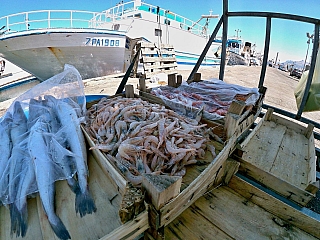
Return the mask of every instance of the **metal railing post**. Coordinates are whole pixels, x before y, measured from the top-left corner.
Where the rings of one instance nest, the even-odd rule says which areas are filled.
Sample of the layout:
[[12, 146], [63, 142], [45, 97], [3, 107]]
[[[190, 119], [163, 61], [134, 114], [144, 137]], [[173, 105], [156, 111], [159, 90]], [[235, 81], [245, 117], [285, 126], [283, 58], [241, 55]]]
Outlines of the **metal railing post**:
[[222, 17], [221, 17], [207, 43], [198, 60], [190, 74], [188, 78], [188, 80], [191, 80], [196, 72], [197, 72], [201, 64], [209, 49], [219, 30], [222, 24]]
[[260, 79], [258, 87], [262, 87], [264, 82], [266, 71], [268, 58], [270, 42], [271, 23], [271, 17], [267, 17], [266, 26], [265, 44], [264, 50], [263, 61], [260, 75]]
[[223, 31], [222, 46], [221, 57], [220, 66], [219, 79], [222, 80], [223, 80], [224, 76], [224, 72], [226, 63], [226, 53], [227, 43], [228, 25], [228, 0], [223, 0], [223, 17], [222, 15], [223, 23]]

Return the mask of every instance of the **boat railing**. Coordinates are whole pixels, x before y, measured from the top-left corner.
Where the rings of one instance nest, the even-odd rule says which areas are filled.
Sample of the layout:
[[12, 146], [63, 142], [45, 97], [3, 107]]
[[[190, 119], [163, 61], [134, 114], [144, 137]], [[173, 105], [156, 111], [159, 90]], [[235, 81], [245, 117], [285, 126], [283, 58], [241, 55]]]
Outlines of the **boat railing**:
[[141, 14], [140, 16], [139, 13], [147, 12], [148, 13], [157, 14], [161, 17], [163, 17], [164, 21], [162, 21], [162, 24], [166, 24], [170, 21], [174, 21], [178, 22], [181, 29], [185, 30], [190, 31], [195, 34], [200, 35], [204, 33], [204, 26], [196, 22], [174, 13], [168, 10], [163, 9], [149, 4], [140, 2], [138, 5], [136, 0], [124, 3], [120, 3], [115, 6], [104, 11], [96, 15], [92, 21], [93, 27], [99, 27], [101, 23], [108, 22], [113, 22], [124, 19], [129, 18], [136, 17], [141, 18]]
[[5, 16], [0, 18], [0, 36], [3, 35], [16, 32], [44, 29], [61, 28], [99, 28], [103, 29], [107, 27], [106, 23], [113, 23], [121, 19], [138, 17], [139, 13], [141, 18], [141, 13], [146, 12], [159, 15], [162, 19], [162, 24], [165, 24], [174, 21], [178, 22], [181, 29], [186, 30], [198, 35], [204, 35], [206, 32], [205, 27], [198, 23], [170, 11], [162, 9], [152, 5], [144, 3], [137, 4], [135, 0], [130, 2], [122, 3], [117, 4], [117, 5], [102, 12], [81, 11], [75, 10], [44, 10], [24, 12]]
[[64, 28], [90, 28], [92, 25], [92, 20], [100, 13], [98, 12], [85, 11], [71, 10], [41, 10], [37, 11], [32, 11], [19, 13], [6, 16], [0, 18], [0, 35], [2, 35], [17, 32], [34, 30], [41, 29]]

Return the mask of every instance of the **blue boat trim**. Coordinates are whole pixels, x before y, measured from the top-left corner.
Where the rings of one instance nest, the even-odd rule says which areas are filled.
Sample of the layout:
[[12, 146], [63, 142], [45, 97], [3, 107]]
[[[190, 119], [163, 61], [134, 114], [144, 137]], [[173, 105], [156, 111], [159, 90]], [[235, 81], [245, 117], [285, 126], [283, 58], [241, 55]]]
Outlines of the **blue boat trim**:
[[6, 85], [0, 87], [0, 91], [8, 90], [8, 89], [12, 88], [25, 84], [29, 83], [33, 81], [35, 81], [38, 79], [35, 77], [31, 77], [33, 78], [28, 78], [28, 79], [16, 82]]

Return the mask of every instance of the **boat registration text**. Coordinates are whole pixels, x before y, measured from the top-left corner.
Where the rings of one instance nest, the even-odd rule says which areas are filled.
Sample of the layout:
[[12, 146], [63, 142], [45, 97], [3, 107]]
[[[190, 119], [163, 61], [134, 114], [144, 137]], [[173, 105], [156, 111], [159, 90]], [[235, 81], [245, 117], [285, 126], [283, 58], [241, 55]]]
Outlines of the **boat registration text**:
[[86, 46], [109, 47], [119, 47], [120, 43], [120, 41], [119, 39], [101, 38], [102, 37], [96, 38], [86, 37], [86, 41], [85, 44]]

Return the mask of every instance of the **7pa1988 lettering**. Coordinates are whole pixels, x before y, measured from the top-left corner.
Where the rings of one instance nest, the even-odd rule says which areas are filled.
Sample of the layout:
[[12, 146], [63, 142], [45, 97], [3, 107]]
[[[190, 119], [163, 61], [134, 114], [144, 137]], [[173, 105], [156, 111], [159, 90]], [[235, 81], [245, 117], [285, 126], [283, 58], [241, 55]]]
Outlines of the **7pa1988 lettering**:
[[107, 38], [90, 38], [88, 37], [87, 36], [85, 45], [92, 46], [97, 46], [114, 47], [114, 46], [117, 47], [119, 46], [119, 40], [115, 40], [113, 39], [111, 40]]

